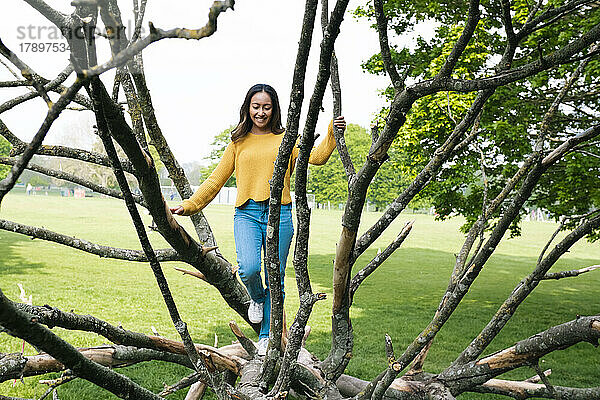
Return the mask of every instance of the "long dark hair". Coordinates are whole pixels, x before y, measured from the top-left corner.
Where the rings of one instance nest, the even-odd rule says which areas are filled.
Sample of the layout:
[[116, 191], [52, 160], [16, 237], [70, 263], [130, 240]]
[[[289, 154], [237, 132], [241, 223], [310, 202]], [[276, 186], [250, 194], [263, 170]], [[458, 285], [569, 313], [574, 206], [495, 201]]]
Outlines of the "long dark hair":
[[249, 112], [251, 98], [257, 93], [264, 92], [270, 96], [272, 104], [272, 112], [269, 126], [274, 134], [280, 134], [284, 132], [281, 121], [281, 111], [277, 93], [273, 87], [267, 84], [256, 84], [249, 89], [246, 95], [243, 103], [240, 109], [240, 120], [238, 124], [231, 134], [231, 140], [234, 142], [238, 141], [249, 133], [253, 125]]

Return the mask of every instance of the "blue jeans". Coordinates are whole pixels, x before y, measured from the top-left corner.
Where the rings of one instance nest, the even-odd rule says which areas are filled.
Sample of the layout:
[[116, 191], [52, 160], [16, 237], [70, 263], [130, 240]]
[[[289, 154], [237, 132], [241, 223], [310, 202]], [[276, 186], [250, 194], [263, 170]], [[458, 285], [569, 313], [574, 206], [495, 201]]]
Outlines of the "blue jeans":
[[[240, 278], [245, 285], [253, 301], [264, 304], [263, 317], [259, 338], [269, 337], [270, 323], [270, 295], [268, 281], [268, 274], [265, 267], [265, 285], [263, 286], [260, 275], [261, 269], [261, 252], [266, 256], [266, 232], [269, 207], [267, 202], [256, 202], [250, 199], [247, 203], [235, 209], [234, 220], [234, 234]], [[291, 204], [281, 206], [279, 233], [279, 253], [281, 284], [283, 292], [286, 261], [294, 232], [291, 209]]]

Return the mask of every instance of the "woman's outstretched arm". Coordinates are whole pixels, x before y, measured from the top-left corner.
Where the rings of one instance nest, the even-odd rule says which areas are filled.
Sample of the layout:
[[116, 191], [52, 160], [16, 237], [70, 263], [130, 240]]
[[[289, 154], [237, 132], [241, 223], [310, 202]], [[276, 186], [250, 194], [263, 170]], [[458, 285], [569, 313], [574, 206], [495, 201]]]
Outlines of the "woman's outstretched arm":
[[[312, 150], [309, 159], [309, 163], [315, 165], [322, 165], [326, 163], [331, 155], [336, 146], [336, 144], [333, 132], [334, 126], [341, 129], [345, 132], [346, 124], [345, 120], [343, 116], [339, 116], [330, 123], [328, 127], [328, 131], [327, 135], [323, 141], [317, 146]], [[298, 148], [294, 148], [294, 156], [297, 157], [298, 153]]]
[[172, 214], [185, 215], [191, 215], [200, 211], [213, 200], [232, 174], [235, 168], [235, 157], [234, 144], [232, 141], [224, 151], [223, 156], [221, 160], [215, 169], [211, 174], [200, 186], [192, 196], [192, 197], [183, 201], [181, 205], [171, 209]]

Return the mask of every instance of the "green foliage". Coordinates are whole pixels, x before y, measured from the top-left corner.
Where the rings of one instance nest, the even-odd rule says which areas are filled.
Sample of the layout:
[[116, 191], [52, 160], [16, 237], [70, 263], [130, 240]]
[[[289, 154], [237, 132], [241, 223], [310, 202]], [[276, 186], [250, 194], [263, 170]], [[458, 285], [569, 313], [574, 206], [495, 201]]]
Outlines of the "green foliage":
[[[345, 203], [347, 196], [347, 182], [345, 172], [338, 153], [335, 149], [328, 161], [325, 165], [319, 166], [309, 165], [308, 184], [308, 190], [315, 194], [315, 200], [319, 203], [324, 203], [328, 201], [335, 203]], [[355, 124], [348, 124], [345, 133], [345, 141], [349, 152], [357, 168], [364, 163], [365, 158], [371, 143], [371, 140], [365, 129]]]
[[[544, 116], [561, 88], [577, 67], [579, 62], [573, 62], [513, 84], [498, 88], [486, 105], [480, 118], [478, 138], [445, 164], [436, 178], [421, 195], [433, 203], [441, 219], [460, 213], [467, 218], [463, 229], [468, 229], [480, 213], [486, 191], [489, 199], [494, 198], [532, 150]], [[399, 70], [409, 68], [409, 82], [430, 79], [438, 72], [462, 31], [468, 3], [455, 1], [429, 2], [398, 0], [386, 0], [384, 6], [391, 31], [400, 34], [412, 34], [415, 38], [408, 47], [392, 47], [392, 58]], [[408, 176], [415, 176], [449, 135], [471, 105], [477, 93], [444, 93], [420, 99], [413, 106], [390, 151], [390, 155], [396, 154]], [[552, 167], [537, 186], [528, 206], [545, 208], [553, 218], [583, 213], [600, 207], [600, 156], [600, 150], [597, 144], [581, 149], [586, 152], [573, 153]], [[481, 19], [471, 40], [453, 70], [453, 78], [474, 79], [497, 74], [495, 66], [503, 54], [506, 40], [499, 2], [483, 1], [480, 6]], [[549, 151], [567, 138], [598, 123], [596, 116], [600, 111], [600, 99], [593, 95], [600, 72], [600, 61], [592, 59], [579, 79], [571, 89], [549, 126], [547, 147]], [[600, 22], [600, 5], [594, 4], [583, 7], [536, 31], [520, 42], [512, 65], [503, 67], [517, 68], [554, 52], [580, 36], [587, 28]], [[518, 32], [528, 18], [530, 2], [519, 0], [511, 3], [514, 30]], [[380, 54], [374, 54], [362, 67], [374, 74], [384, 73]], [[420, 22], [436, 28], [432, 39], [424, 39], [415, 28]], [[354, 11], [356, 15], [373, 19], [374, 12], [370, 3]], [[561, 0], [545, 5], [544, 9], [562, 5], [567, 1]], [[517, 222], [510, 227], [513, 235], [520, 233]], [[389, 87], [384, 93], [390, 100], [395, 93]], [[388, 113], [385, 108], [380, 115]], [[500, 216], [500, 210], [493, 218]]]
[[[212, 148], [211, 152], [205, 159], [210, 161], [211, 163], [207, 166], [200, 167], [200, 178], [199, 183], [200, 183], [207, 179], [217, 166], [223, 155], [226, 148], [231, 141], [231, 133], [235, 126], [236, 125], [232, 125], [216, 135], [210, 145]], [[224, 185], [226, 187], [236, 187], [236, 178], [234, 172]]]
[[[587, 214], [590, 210], [589, 204], [594, 205], [595, 210], [600, 204], [600, 186], [597, 181], [600, 176], [600, 165], [597, 158], [579, 153], [572, 153], [567, 155], [547, 174], [543, 176], [532, 202], [545, 209], [550, 210], [556, 215], [562, 215], [566, 216]], [[579, 224], [579, 219], [566, 220], [565, 227], [573, 229]], [[594, 241], [600, 239], [600, 230], [596, 230], [587, 238]]]
[[158, 171], [165, 167], [164, 166], [164, 165], [160, 159], [160, 157], [156, 148], [154, 145], [149, 145], [148, 147], [150, 155], [153, 160], [155, 167], [156, 171]]
[[33, 186], [34, 187], [43, 186], [41, 187], [49, 186], [50, 184], [50, 179], [43, 175], [39, 174], [33, 174], [27, 183]]
[[235, 129], [236, 125], [231, 125], [220, 133], [216, 135], [210, 145], [212, 148], [211, 153], [205, 158], [214, 162], [218, 162], [221, 158], [226, 148], [231, 141], [231, 132]]
[[[9, 156], [11, 147], [10, 143], [4, 138], [5, 137], [0, 136], [0, 156]], [[10, 166], [0, 164], [0, 179], [4, 179], [7, 175], [10, 169]]]
[[[324, 166], [309, 166], [308, 189], [314, 193], [316, 202], [323, 203], [329, 201], [333, 203], [346, 203], [348, 192], [346, 175], [338, 153], [335, 149], [328, 161]], [[382, 208], [389, 204], [409, 182], [402, 169], [403, 164], [396, 153], [391, 152], [390, 157], [383, 165], [372, 182], [367, 195], [367, 200], [378, 208]], [[371, 144], [371, 138], [366, 129], [355, 124], [348, 124], [345, 134], [345, 141], [350, 155], [356, 168], [359, 169], [364, 163]]]

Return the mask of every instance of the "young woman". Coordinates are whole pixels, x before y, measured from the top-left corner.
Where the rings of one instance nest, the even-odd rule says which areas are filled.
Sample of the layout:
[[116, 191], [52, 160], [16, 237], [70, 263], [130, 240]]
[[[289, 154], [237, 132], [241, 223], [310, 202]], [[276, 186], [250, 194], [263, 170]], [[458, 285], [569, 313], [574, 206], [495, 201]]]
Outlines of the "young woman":
[[[213, 200], [233, 172], [236, 174], [237, 192], [234, 219], [234, 234], [240, 278], [247, 288], [251, 298], [248, 315], [251, 322], [261, 323], [258, 347], [258, 355], [264, 355], [267, 349], [270, 324], [270, 297], [267, 272], [265, 268], [265, 286], [261, 280], [261, 252], [265, 251], [266, 241], [266, 227], [268, 216], [270, 189], [269, 181], [272, 177], [274, 165], [283, 136], [284, 130], [281, 123], [281, 110], [277, 94], [271, 86], [264, 84], [256, 84], [249, 89], [240, 110], [240, 121], [231, 134], [231, 141], [225, 150], [221, 160], [213, 172], [201, 185], [191, 198], [183, 201], [181, 205], [170, 210], [176, 215], [190, 215], [198, 212]], [[282, 194], [279, 233], [279, 252], [281, 284], [283, 290], [286, 261], [294, 232], [291, 209], [290, 178], [299, 150], [296, 146], [293, 151], [291, 165], [286, 172]], [[327, 161], [335, 147], [335, 140], [333, 136], [333, 125], [345, 130], [346, 124], [343, 117], [338, 117], [329, 125], [327, 137], [310, 154], [309, 163], [316, 165], [322, 165]]]

